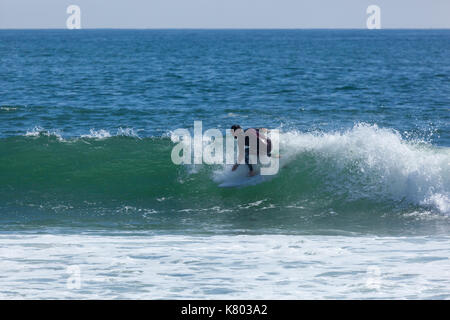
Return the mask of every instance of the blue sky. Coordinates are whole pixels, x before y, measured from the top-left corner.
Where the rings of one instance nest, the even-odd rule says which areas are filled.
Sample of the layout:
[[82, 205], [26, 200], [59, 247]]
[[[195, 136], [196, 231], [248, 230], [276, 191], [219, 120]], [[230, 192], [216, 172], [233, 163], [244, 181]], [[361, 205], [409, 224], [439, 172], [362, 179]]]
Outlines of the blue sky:
[[70, 4], [78, 5], [81, 9], [81, 28], [366, 28], [366, 8], [373, 3], [381, 8], [381, 28], [450, 28], [450, 0], [253, 0], [103, 0], [0, 0], [0, 28], [65, 28], [68, 15], [65, 11]]

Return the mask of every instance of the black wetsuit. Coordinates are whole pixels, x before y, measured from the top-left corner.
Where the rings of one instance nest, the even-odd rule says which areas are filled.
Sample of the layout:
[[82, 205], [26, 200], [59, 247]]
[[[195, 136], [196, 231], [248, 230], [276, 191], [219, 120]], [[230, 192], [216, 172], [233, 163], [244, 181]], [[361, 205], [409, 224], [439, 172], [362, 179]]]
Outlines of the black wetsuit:
[[[250, 171], [253, 171], [253, 167], [250, 163], [250, 138], [249, 136], [245, 136], [245, 162], [249, 168]], [[259, 161], [259, 152], [260, 136], [259, 129], [253, 128], [256, 132], [257, 140], [257, 158]], [[267, 156], [271, 158], [271, 141], [270, 139], [266, 137], [267, 145]], [[246, 131], [252, 128], [250, 128], [246, 130], [243, 132], [248, 132]]]

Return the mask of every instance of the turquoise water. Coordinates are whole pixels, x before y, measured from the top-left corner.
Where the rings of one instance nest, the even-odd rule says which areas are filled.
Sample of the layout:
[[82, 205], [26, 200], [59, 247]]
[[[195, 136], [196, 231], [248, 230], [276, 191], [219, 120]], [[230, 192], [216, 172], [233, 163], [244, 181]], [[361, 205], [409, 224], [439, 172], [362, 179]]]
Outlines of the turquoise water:
[[[143, 291], [143, 297], [261, 297], [250, 294], [259, 281], [228, 275], [236, 286], [229, 290], [202, 279], [203, 290], [192, 291], [187, 280], [182, 287], [163, 280], [169, 274], [184, 274], [164, 269], [173, 261], [185, 261], [177, 267], [184, 271], [189, 256], [199, 248], [216, 254], [220, 249], [214, 240], [264, 254], [258, 240], [279, 253], [257, 262], [267, 264], [261, 284], [267, 297], [278, 298], [284, 294], [266, 289], [287, 280], [288, 297], [445, 298], [449, 288], [448, 239], [450, 232], [450, 30], [224, 30], [0, 30], [0, 233], [3, 239], [1, 268], [5, 274], [17, 269], [29, 254], [42, 265], [34, 277], [47, 279], [50, 264], [62, 272], [58, 280], [36, 282], [36, 292], [22, 289], [28, 270], [3, 280], [3, 297], [63, 297], [65, 265], [78, 264], [95, 279], [95, 265], [108, 262], [98, 258], [108, 252], [113, 260], [143, 261], [134, 279], [146, 287], [153, 282], [138, 277], [148, 271], [144, 265], [165, 270], [152, 276], [159, 293]], [[202, 121], [204, 130], [211, 128], [228, 129], [232, 124], [280, 129], [281, 171], [260, 184], [239, 188], [218, 188], [219, 183], [230, 176], [230, 166], [217, 165], [175, 166], [171, 161], [171, 132], [179, 127], [193, 130], [194, 121]], [[380, 269], [386, 295], [380, 288], [367, 290], [365, 279], [358, 278], [360, 288], [338, 293], [333, 285], [313, 281], [303, 289], [293, 286], [289, 255], [316, 253], [315, 266], [334, 279], [340, 272], [329, 275], [331, 267], [345, 268], [345, 283], [352, 283], [352, 275], [367, 274], [367, 263]], [[109, 279], [116, 284], [108, 294], [100, 294], [101, 283], [85, 284], [85, 297], [135, 297], [119, 263]], [[121, 251], [130, 237], [138, 237], [131, 247], [138, 252], [147, 241], [162, 242], [153, 250], [186, 244], [186, 251], [169, 253], [158, 261], [149, 251], [137, 258]], [[210, 279], [237, 266], [241, 250], [230, 249], [229, 256], [211, 260], [213, 268]], [[415, 269], [416, 283], [404, 269], [405, 279], [394, 274], [411, 261], [436, 268]], [[367, 257], [352, 265], [348, 255], [361, 254], [359, 242], [367, 243]], [[397, 264], [381, 248], [388, 245], [399, 254]], [[309, 249], [290, 250], [290, 243], [310, 243]], [[198, 280], [205, 267], [201, 264], [188, 278]], [[319, 268], [323, 260], [340, 256], [336, 263]], [[423, 244], [422, 251], [409, 248], [407, 243]], [[70, 254], [70, 243], [81, 250], [78, 254]], [[327, 242], [335, 240], [341, 244], [329, 249]], [[293, 268], [305, 268], [300, 257]], [[92, 242], [83, 243], [84, 235], [92, 236]], [[371, 247], [371, 237], [382, 239]], [[51, 291], [39, 296], [45, 285]], [[26, 244], [39, 249], [30, 253]], [[404, 288], [389, 295], [393, 287]]]

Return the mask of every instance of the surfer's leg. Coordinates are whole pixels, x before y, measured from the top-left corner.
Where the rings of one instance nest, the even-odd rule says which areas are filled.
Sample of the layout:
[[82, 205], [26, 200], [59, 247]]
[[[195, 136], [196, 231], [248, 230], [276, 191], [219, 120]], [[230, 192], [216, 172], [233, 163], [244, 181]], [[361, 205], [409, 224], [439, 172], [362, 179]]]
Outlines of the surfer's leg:
[[253, 167], [251, 163], [250, 165], [249, 154], [249, 149], [246, 149], [245, 152], [245, 163], [246, 163], [248, 167], [250, 172], [249, 171], [249, 176], [253, 176], [254, 174]]

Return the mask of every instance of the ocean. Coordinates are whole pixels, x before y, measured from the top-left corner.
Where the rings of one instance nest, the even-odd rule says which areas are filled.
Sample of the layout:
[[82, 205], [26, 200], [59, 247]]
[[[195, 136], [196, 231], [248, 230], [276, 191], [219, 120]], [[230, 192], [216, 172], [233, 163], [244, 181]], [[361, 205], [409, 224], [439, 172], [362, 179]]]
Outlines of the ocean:
[[[111, 30], [0, 30], [0, 298], [9, 299], [351, 299], [450, 299], [450, 30]], [[182, 127], [192, 132], [195, 121], [202, 121], [203, 130], [215, 128], [224, 132], [234, 124], [279, 130], [280, 172], [256, 184], [220, 189], [221, 180], [231, 175], [231, 165], [209, 164], [175, 165], [170, 158], [175, 144], [170, 134]]]

